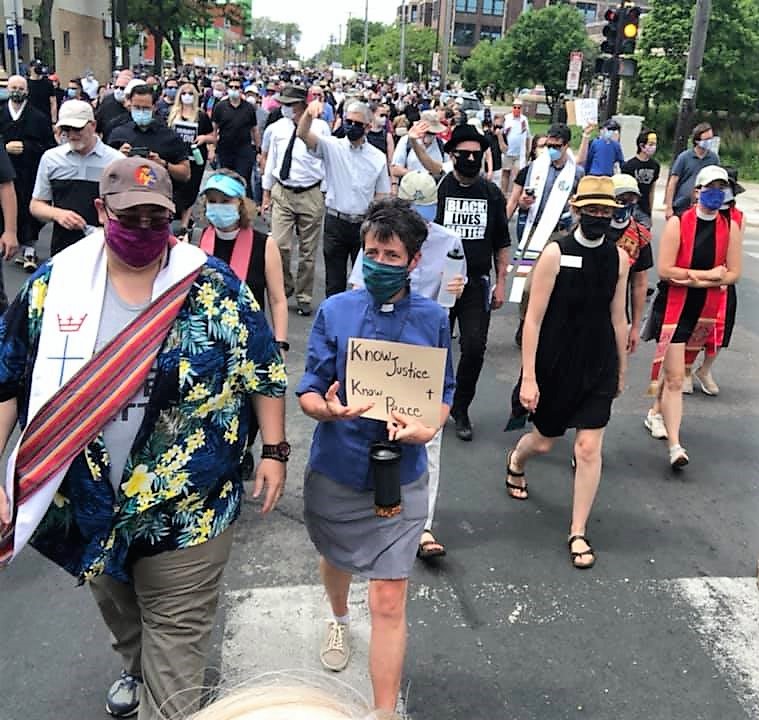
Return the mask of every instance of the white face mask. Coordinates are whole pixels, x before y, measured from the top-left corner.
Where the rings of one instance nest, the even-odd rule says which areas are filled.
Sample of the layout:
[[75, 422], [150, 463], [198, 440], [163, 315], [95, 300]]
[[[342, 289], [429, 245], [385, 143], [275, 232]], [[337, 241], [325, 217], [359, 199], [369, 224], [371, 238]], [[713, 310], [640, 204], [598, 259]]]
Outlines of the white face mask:
[[283, 105], [281, 108], [282, 116], [287, 119], [294, 119], [294, 110], [291, 106]]
[[187, 94], [182, 94], [180, 97], [182, 104], [187, 105], [192, 105], [194, 102], [194, 95], [190, 93], [185, 93]]

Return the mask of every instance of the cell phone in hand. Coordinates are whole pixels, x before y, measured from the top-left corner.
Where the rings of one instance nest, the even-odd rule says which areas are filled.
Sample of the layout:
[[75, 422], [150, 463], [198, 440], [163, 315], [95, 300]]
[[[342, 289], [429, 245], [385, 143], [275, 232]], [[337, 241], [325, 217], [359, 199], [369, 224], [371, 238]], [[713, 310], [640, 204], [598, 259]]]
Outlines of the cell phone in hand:
[[146, 147], [132, 147], [128, 154], [129, 157], [137, 157], [148, 158], [149, 153], [149, 149]]

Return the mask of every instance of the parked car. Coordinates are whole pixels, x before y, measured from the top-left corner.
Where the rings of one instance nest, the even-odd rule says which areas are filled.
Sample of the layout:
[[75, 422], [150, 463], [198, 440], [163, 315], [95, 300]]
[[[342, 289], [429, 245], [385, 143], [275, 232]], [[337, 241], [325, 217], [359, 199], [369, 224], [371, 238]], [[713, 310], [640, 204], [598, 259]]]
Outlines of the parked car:
[[483, 105], [475, 93], [471, 92], [462, 91], [455, 94], [455, 101], [466, 113], [469, 118], [475, 117], [483, 108]]

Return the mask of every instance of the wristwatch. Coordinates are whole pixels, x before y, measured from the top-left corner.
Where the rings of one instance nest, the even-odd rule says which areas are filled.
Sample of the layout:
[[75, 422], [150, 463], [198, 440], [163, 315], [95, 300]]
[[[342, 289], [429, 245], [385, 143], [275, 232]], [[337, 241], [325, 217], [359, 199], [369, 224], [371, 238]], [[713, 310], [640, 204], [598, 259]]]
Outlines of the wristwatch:
[[276, 444], [264, 444], [262, 447], [261, 459], [273, 459], [285, 463], [288, 461], [291, 451], [291, 447], [289, 443], [284, 440]]
[[290, 346], [289, 342], [282, 340], [277, 340], [276, 343], [280, 349], [286, 352], [290, 352]]

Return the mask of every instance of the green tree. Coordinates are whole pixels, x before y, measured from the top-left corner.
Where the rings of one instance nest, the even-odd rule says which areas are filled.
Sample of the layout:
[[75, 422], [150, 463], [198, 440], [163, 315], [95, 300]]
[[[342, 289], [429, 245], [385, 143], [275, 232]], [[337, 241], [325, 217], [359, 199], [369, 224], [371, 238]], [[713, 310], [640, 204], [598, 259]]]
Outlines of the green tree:
[[464, 61], [462, 69], [462, 78], [467, 88], [483, 89], [491, 86], [497, 96], [502, 95], [511, 88], [508, 83], [508, 79], [505, 72], [504, 57], [504, 40], [493, 41], [480, 41], [474, 48], [470, 56]]
[[275, 21], [267, 17], [259, 17], [252, 20], [252, 30], [253, 38], [251, 42], [254, 57], [266, 57], [271, 63], [277, 59], [293, 59], [295, 55], [294, 45], [298, 42], [301, 36], [301, 31], [296, 23], [286, 23]]
[[[416, 78], [418, 65], [422, 64], [422, 74], [428, 76], [431, 71], [432, 56], [435, 50], [437, 39], [436, 31], [431, 28], [420, 28], [408, 25], [406, 29], [405, 45], [406, 67], [406, 76], [410, 78]], [[368, 43], [368, 60], [369, 72], [381, 75], [399, 73], [400, 53], [400, 28], [394, 25]]]
[[[759, 18], [756, 0], [714, 0], [713, 2], [697, 101], [698, 106], [710, 110], [728, 109], [734, 114], [754, 111], [759, 100], [759, 67], [750, 60], [759, 50]], [[637, 77], [631, 88], [632, 92], [654, 98], [659, 103], [678, 101], [682, 90], [695, 4], [690, 0], [653, 0], [650, 12], [644, 18], [639, 48]]]
[[592, 52], [582, 16], [572, 5], [562, 4], [524, 12], [503, 38], [503, 71], [510, 87], [540, 84], [545, 88], [547, 105], [552, 109], [560, 94], [564, 91], [570, 52], [575, 51]]
[[[360, 18], [351, 18], [348, 24], [346, 36], [346, 45], [363, 47], [364, 41], [364, 20]], [[388, 26], [381, 22], [370, 21], [368, 24], [368, 38], [370, 42], [376, 37], [387, 31]]]

